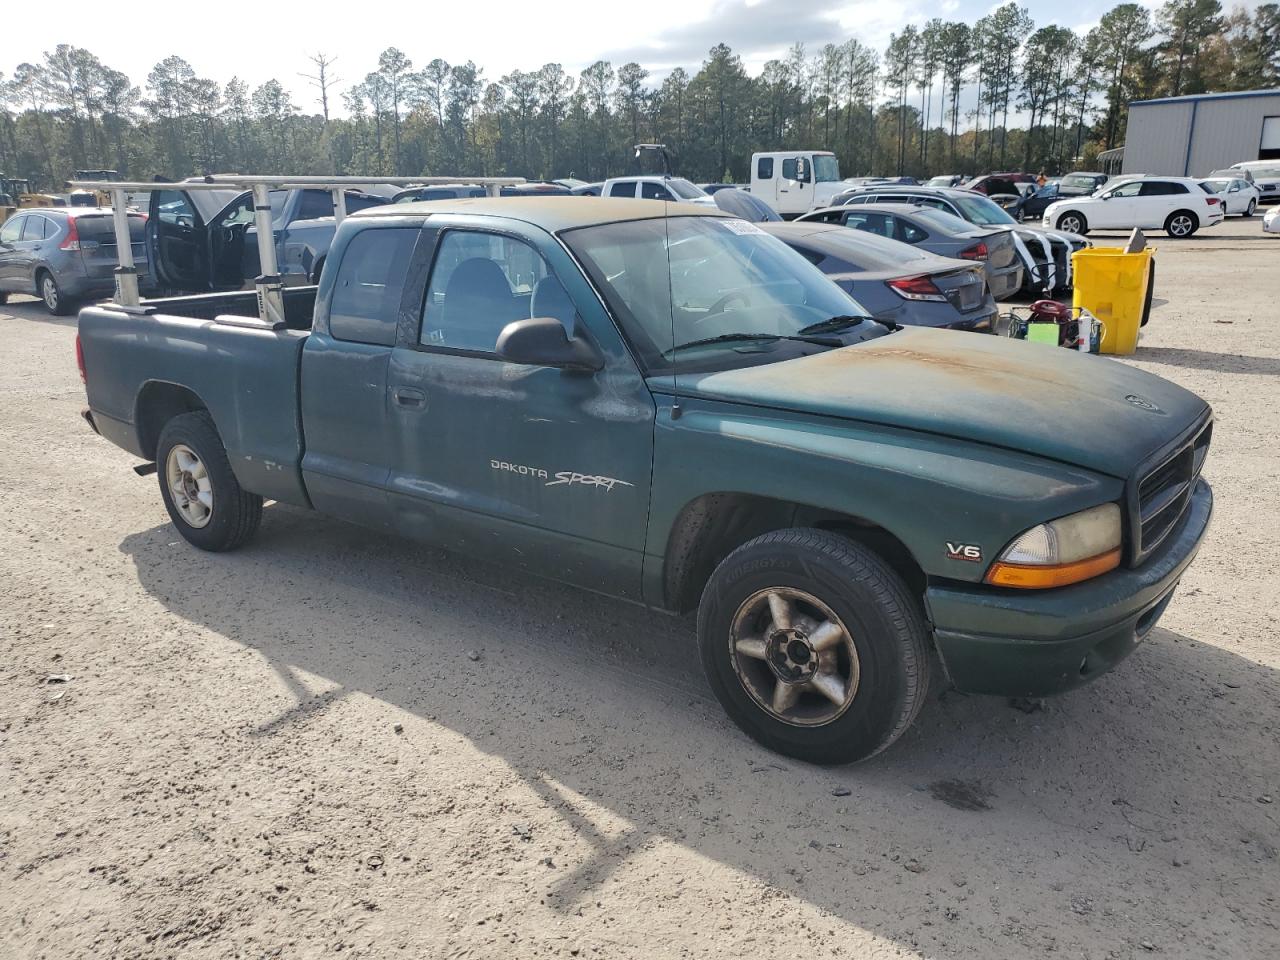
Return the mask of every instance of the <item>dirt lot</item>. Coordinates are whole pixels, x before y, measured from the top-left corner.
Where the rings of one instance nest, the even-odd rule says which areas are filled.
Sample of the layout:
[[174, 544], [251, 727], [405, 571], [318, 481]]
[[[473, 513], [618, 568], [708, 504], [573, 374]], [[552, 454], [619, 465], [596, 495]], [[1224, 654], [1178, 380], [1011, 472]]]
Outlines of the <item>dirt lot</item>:
[[890, 752], [863, 766], [824, 771], [774, 756], [749, 743], [723, 716], [701, 677], [689, 624], [286, 508], [270, 507], [256, 543], [234, 555], [199, 554], [169, 526], [153, 477], [136, 478], [131, 457], [90, 433], [77, 415], [84, 398], [73, 360], [74, 319], [51, 319], [32, 301], [0, 307], [0, 950], [3, 958], [210, 957], [741, 957], [1118, 958], [1273, 958], [1280, 954], [1280, 648], [1276, 543], [1280, 536], [1280, 239], [1265, 240], [1256, 221], [1231, 223], [1183, 244], [1161, 238], [1155, 314], [1134, 362], [1205, 395], [1219, 418], [1206, 474], [1217, 490], [1217, 516], [1205, 547], [1155, 634], [1114, 673], [1029, 715], [1000, 700], [934, 692], [917, 726]]

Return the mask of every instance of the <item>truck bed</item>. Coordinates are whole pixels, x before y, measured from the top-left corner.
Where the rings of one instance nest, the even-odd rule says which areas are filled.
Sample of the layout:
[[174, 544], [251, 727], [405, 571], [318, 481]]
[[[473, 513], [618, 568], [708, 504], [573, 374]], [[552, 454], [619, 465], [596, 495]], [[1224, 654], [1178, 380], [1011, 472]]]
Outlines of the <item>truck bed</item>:
[[144, 301], [140, 307], [127, 310], [110, 304], [85, 308], [79, 315], [79, 339], [84, 361], [87, 395], [94, 426], [106, 437], [144, 460], [153, 460], [160, 427], [170, 416], [192, 409], [207, 408], [226, 447], [232, 469], [243, 487], [266, 498], [309, 506], [299, 468], [304, 447], [299, 407], [300, 359], [310, 329], [315, 287], [298, 287], [284, 291], [288, 329], [270, 330], [257, 321], [255, 291], [212, 294]]

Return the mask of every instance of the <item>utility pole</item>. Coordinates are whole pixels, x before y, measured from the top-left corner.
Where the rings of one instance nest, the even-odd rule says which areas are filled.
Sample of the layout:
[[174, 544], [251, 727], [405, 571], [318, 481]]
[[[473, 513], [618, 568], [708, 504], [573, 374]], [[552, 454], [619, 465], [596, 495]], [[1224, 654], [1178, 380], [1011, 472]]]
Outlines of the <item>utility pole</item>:
[[329, 69], [336, 61], [337, 57], [329, 58], [325, 53], [318, 53], [307, 58], [316, 65], [316, 73], [312, 75], [306, 74], [298, 74], [319, 90], [323, 114], [326, 126], [330, 120], [328, 91], [330, 87], [340, 82], [341, 78], [329, 76]]

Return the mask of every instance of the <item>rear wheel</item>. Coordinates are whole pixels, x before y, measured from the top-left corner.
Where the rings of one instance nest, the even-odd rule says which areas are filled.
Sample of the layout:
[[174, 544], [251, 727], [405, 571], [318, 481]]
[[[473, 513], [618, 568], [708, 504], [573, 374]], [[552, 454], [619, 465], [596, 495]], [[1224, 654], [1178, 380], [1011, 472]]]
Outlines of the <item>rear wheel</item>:
[[74, 305], [63, 293], [54, 276], [49, 271], [42, 271], [38, 278], [38, 288], [39, 294], [48, 312], [54, 315], [68, 315], [72, 310]]
[[724, 560], [709, 579], [699, 606], [698, 631], [702, 661], [710, 686], [735, 724], [770, 749], [810, 762], [825, 764], [853, 762], [871, 757], [893, 743], [915, 719], [927, 692], [929, 667], [925, 618], [904, 582], [882, 558], [864, 546], [830, 532], [804, 528], [775, 531], [748, 542]]
[[1088, 228], [1087, 221], [1083, 214], [1075, 211], [1070, 211], [1059, 216], [1056, 226], [1060, 231], [1082, 235], [1086, 235]]
[[225, 450], [211, 418], [206, 411], [178, 415], [166, 423], [160, 434], [156, 454], [162, 497], [174, 526], [187, 541], [202, 549], [217, 552], [236, 549], [250, 539], [261, 523], [262, 497], [243, 491], [234, 475]]
[[1165, 231], [1170, 237], [1182, 239], [1191, 237], [1198, 230], [1199, 222], [1195, 214], [1185, 210], [1179, 210], [1171, 214], [1167, 219], [1164, 226]]

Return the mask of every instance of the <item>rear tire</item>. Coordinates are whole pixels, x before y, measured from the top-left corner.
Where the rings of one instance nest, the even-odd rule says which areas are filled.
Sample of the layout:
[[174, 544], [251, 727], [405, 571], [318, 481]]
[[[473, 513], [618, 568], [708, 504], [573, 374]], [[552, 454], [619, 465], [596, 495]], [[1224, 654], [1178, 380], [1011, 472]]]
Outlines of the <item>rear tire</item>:
[[768, 748], [808, 762], [834, 765], [867, 759], [888, 747], [909, 728], [922, 706], [929, 684], [928, 632], [921, 609], [900, 576], [875, 552], [842, 536], [817, 529], [799, 528], [765, 533], [734, 551], [714, 571], [704, 590], [698, 612], [698, 636], [703, 665], [709, 683], [728, 715], [742, 730]]
[[1074, 211], [1070, 211], [1059, 216], [1055, 227], [1060, 231], [1077, 234], [1083, 236], [1087, 234], [1088, 228], [1087, 220], [1083, 214]]
[[1199, 220], [1193, 212], [1185, 210], [1179, 210], [1171, 214], [1165, 222], [1164, 229], [1167, 235], [1176, 239], [1185, 239], [1194, 235], [1199, 227]]
[[241, 488], [231, 468], [226, 452], [211, 418], [205, 410], [177, 416], [168, 421], [161, 431], [156, 452], [157, 471], [163, 500], [175, 527], [186, 540], [200, 549], [216, 552], [233, 550], [247, 542], [258, 529], [262, 514], [262, 498]]
[[42, 270], [37, 277], [37, 289], [46, 309], [50, 314], [60, 316], [70, 314], [74, 308], [74, 304], [63, 293], [52, 273]]

